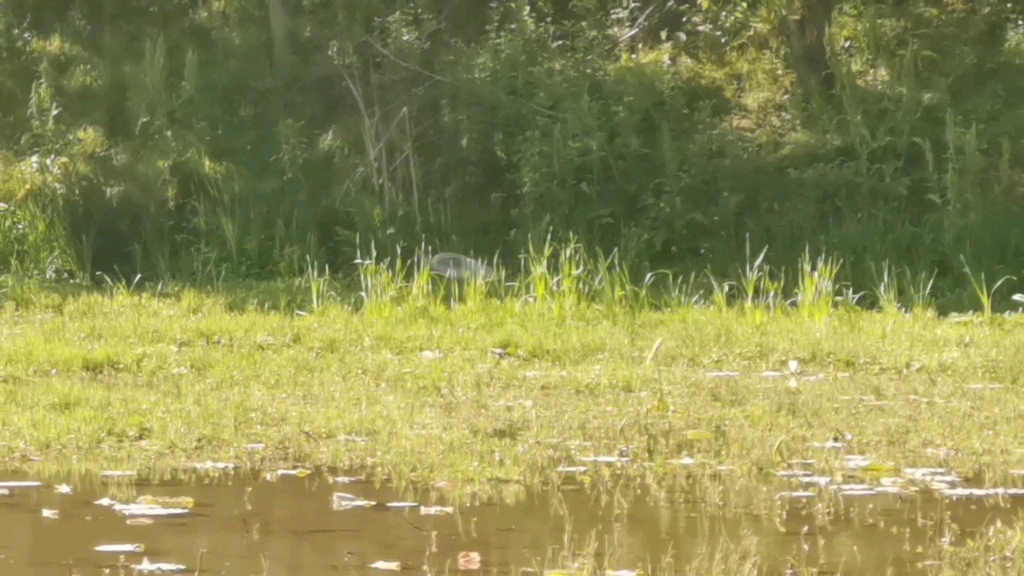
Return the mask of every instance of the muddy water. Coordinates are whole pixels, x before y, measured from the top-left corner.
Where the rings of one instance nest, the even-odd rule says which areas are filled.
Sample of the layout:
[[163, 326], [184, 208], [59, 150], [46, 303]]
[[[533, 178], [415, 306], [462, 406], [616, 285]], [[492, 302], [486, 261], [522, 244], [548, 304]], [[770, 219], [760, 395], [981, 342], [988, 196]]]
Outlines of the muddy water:
[[[746, 541], [751, 543], [765, 573], [784, 573], [789, 566], [817, 568], [821, 574], [924, 573], [945, 522], [953, 522], [966, 534], [998, 519], [1008, 523], [1017, 515], [1019, 498], [999, 506], [980, 500], [945, 501], [935, 498], [880, 495], [816, 508], [811, 499], [782, 505], [777, 514], [757, 515], [738, 509], [716, 514], [689, 498], [671, 504], [633, 495], [627, 507], [577, 489], [531, 497], [521, 504], [465, 506], [448, 515], [423, 515], [419, 509], [354, 508], [334, 511], [332, 493], [339, 492], [382, 503], [402, 500], [397, 494], [375, 489], [371, 484], [335, 484], [322, 479], [285, 477], [273, 482], [235, 475], [208, 482], [136, 486], [136, 495], [192, 497], [195, 505], [182, 516], [153, 518], [150, 524], [129, 523], [124, 515], [95, 501], [109, 495], [126, 502], [135, 498], [98, 484], [76, 487], [71, 494], [58, 494], [52, 481], [35, 488], [15, 488], [0, 497], [0, 574], [78, 575], [132, 573], [131, 566], [144, 560], [181, 564], [182, 573], [295, 575], [386, 574], [391, 572], [369, 567], [377, 562], [401, 562], [401, 572], [456, 573], [461, 552], [479, 553], [480, 567], [462, 571], [467, 574], [516, 574], [570, 567], [574, 551], [581, 552], [589, 539], [597, 545], [593, 551], [600, 569], [687, 573], [687, 567], [720, 545], [728, 558]], [[104, 544], [143, 544], [145, 552], [122, 554], [94, 550]], [[0, 480], [26, 479], [7, 475]], [[821, 510], [831, 510], [823, 522]]]

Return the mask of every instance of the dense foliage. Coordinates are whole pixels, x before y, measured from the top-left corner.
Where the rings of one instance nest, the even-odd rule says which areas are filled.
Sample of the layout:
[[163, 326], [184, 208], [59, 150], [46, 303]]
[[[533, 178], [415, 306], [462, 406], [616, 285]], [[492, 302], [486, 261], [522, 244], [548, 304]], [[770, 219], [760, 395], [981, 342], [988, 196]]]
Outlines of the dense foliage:
[[300, 274], [312, 261], [339, 270], [372, 242], [380, 255], [423, 245], [514, 259], [532, 242], [574, 234], [582, 245], [618, 255], [636, 268], [735, 270], [748, 250], [769, 246], [770, 261], [790, 264], [809, 246], [841, 256], [851, 277], [873, 282], [871, 267], [887, 261], [915, 274], [936, 272], [946, 290], [964, 287], [963, 260], [993, 276], [1018, 273], [1024, 262], [1021, 209], [1024, 204], [1024, 9], [1002, 0], [808, 0], [803, 5], [783, 0], [524, 0], [485, 3], [477, 0], [209, 0], [107, 1], [6, 0], [0, 13], [0, 223], [0, 272], [91, 278], [99, 271], [196, 281], [218, 277]]

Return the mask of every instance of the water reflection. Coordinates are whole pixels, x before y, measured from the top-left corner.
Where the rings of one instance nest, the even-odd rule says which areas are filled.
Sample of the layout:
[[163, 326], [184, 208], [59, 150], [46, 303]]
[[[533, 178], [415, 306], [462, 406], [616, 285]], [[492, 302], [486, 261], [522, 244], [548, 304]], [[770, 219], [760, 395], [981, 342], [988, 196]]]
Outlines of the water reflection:
[[[596, 570], [644, 570], [650, 573], [784, 573], [791, 567], [811, 567], [821, 574], [926, 573], [922, 565], [954, 524], [965, 535], [996, 520], [1011, 522], [1016, 516], [1016, 503], [912, 497], [890, 494], [827, 500], [819, 498], [781, 500], [770, 513], [754, 513], [755, 507], [708, 505], [692, 495], [682, 498], [653, 498], [648, 494], [594, 495], [578, 489], [534, 496], [516, 505], [459, 506], [452, 514], [423, 514], [418, 507], [388, 510], [381, 506], [333, 510], [334, 492], [376, 502], [403, 500], [400, 495], [365, 484], [336, 484], [311, 476], [269, 482], [236, 474], [217, 481], [137, 486], [137, 493], [158, 497], [192, 497], [196, 503], [185, 516], [156, 517], [146, 523], [129, 523], [124, 515], [95, 501], [112, 494], [105, 485], [78, 485], [69, 495], [53, 489], [61, 482], [47, 482], [43, 486], [12, 488], [0, 498], [0, 574], [90, 574], [117, 573], [143, 561], [177, 563], [193, 574], [387, 574], [397, 561], [402, 572], [456, 573], [461, 553], [464, 567], [474, 567], [473, 554], [479, 554], [479, 569], [462, 571], [467, 574], [518, 574], [526, 570], [570, 569], [575, 563], [592, 560]], [[143, 552], [97, 551], [96, 546], [143, 544]], [[43, 508], [60, 511], [57, 518], [43, 517]], [[743, 500], [742, 490], [729, 496]], [[114, 490], [115, 500], [128, 499]]]

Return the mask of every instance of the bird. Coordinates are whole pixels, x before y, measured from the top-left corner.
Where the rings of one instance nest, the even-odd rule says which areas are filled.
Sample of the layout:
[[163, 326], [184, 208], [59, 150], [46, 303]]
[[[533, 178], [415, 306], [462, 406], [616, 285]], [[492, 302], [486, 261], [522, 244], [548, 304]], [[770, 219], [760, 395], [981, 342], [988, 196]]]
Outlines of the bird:
[[481, 277], [485, 280], [493, 279], [495, 275], [494, 269], [483, 262], [460, 254], [448, 252], [442, 252], [432, 257], [430, 261], [430, 272], [452, 280], [462, 281], [476, 277]]

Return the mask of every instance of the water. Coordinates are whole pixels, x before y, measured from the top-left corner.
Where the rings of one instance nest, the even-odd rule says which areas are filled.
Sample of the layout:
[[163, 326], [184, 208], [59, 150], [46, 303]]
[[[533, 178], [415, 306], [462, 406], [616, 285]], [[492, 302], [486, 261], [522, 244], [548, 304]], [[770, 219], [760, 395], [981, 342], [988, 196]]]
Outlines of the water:
[[[1018, 511], [1017, 499], [948, 501], [936, 497], [887, 495], [837, 500], [797, 500], [778, 504], [773, 514], [755, 513], [740, 506], [713, 505], [695, 498], [655, 499], [644, 493], [620, 493], [618, 498], [571, 489], [536, 495], [514, 505], [463, 506], [450, 515], [422, 515], [418, 507], [400, 510], [374, 508], [332, 509], [332, 493], [341, 492], [380, 502], [403, 500], [396, 494], [365, 483], [337, 484], [324, 479], [283, 477], [273, 482], [238, 474], [211, 481], [136, 486], [135, 495], [193, 497], [196, 505], [183, 517], [155, 517], [149, 525], [133, 525], [112, 508], [94, 503], [109, 494], [124, 502], [135, 498], [96, 483], [77, 486], [71, 494], [59, 494], [49, 482], [38, 488], [13, 489], [0, 499], [0, 574], [78, 575], [132, 573], [131, 566], [144, 560], [182, 564], [189, 574], [293, 575], [388, 574], [392, 572], [369, 567], [377, 562], [400, 562], [402, 573], [457, 573], [460, 553], [479, 553], [480, 568], [461, 571], [465, 574], [520, 574], [568, 567], [586, 554], [588, 542], [595, 544], [589, 553], [600, 569], [687, 573], [690, 565], [703, 561], [693, 573], [709, 573], [716, 546], [721, 546], [723, 562], [716, 571], [733, 574], [742, 559], [757, 556], [759, 573], [782, 574], [791, 566], [816, 568], [819, 574], [927, 573], [927, 561], [934, 559], [937, 542], [953, 524], [960, 528], [960, 539], [998, 519], [1010, 523]], [[107, 544], [144, 544], [145, 552], [125, 554], [96, 552], [94, 547]], [[44, 518], [43, 509], [59, 511], [57, 518]], [[751, 546], [746, 557], [739, 552], [745, 542]], [[25, 479], [8, 475], [0, 480]]]

